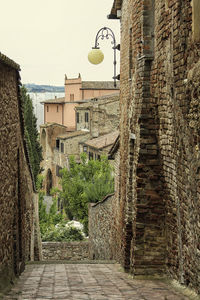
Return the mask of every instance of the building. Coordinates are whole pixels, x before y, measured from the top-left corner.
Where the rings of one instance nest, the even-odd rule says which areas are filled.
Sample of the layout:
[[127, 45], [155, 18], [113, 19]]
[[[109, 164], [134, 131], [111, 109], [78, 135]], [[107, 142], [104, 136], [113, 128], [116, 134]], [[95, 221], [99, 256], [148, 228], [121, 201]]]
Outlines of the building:
[[126, 270], [136, 275], [166, 275], [194, 289], [200, 294], [200, 191], [199, 187], [200, 155], [200, 112], [199, 108], [200, 54], [200, 7], [199, 0], [148, 0], [144, 1], [130, 0], [114, 0], [113, 5], [109, 18], [120, 19], [121, 24], [120, 113], [120, 140], [119, 195], [118, 211], [114, 214], [111, 209], [112, 218], [116, 222], [111, 224], [113, 241], [118, 246], [114, 256]]
[[57, 123], [66, 126], [69, 130], [74, 131], [76, 128], [75, 107], [82, 103], [87, 102], [89, 99], [106, 95], [112, 94], [119, 90], [119, 85], [115, 89], [113, 82], [103, 81], [83, 81], [79, 73], [78, 78], [69, 79], [65, 75], [65, 97], [52, 99], [41, 102], [44, 104], [44, 123]]
[[[44, 187], [47, 196], [50, 196], [50, 191], [51, 189], [55, 184], [59, 178], [56, 177], [56, 174], [58, 174], [58, 171], [56, 166], [54, 163], [54, 151], [58, 151], [58, 150], [61, 146], [61, 144], [58, 145], [57, 138], [58, 135], [65, 134], [66, 132], [66, 127], [62, 125], [55, 123], [46, 123], [48, 124], [41, 125], [40, 128], [40, 141], [42, 146], [43, 152], [43, 160], [41, 163], [41, 167], [43, 170], [43, 174], [45, 178], [43, 184], [44, 182]], [[65, 166], [67, 162], [65, 157], [61, 157], [63, 166]]]
[[82, 148], [81, 151], [87, 153], [89, 159], [96, 159], [94, 160], [101, 159], [99, 158], [103, 155], [108, 156], [108, 154], [112, 146], [116, 139], [119, 134], [119, 131], [117, 130], [113, 131], [110, 132], [110, 133], [102, 135], [96, 138], [93, 138], [84, 142], [81, 143]]
[[[41, 164], [44, 170], [43, 174], [45, 177], [44, 184], [47, 195], [50, 195], [50, 189], [54, 186], [59, 186], [60, 176], [60, 169], [68, 166], [68, 158], [70, 155], [74, 155], [76, 160], [80, 161], [80, 153], [90, 148], [89, 152], [97, 155], [106, 154], [108, 151], [111, 145], [110, 141], [114, 142], [112, 134], [109, 135], [110, 132], [114, 133], [115, 138], [115, 132], [119, 125], [119, 93], [116, 93], [88, 100], [88, 102], [80, 104], [76, 109], [76, 131], [72, 131], [70, 132], [66, 126], [55, 123], [47, 123], [41, 126], [40, 127], [40, 138], [43, 149], [43, 155], [44, 159]], [[94, 147], [89, 146], [90, 143], [94, 143]], [[84, 144], [88, 141], [88, 145]], [[100, 136], [105, 135], [105, 138]]]
[[81, 104], [75, 108], [76, 114], [76, 130], [89, 130], [92, 137], [97, 137], [101, 135], [106, 134], [117, 129], [119, 125], [119, 92], [109, 95], [93, 98], [86, 103]]
[[0, 53], [0, 113], [1, 117], [0, 124], [0, 192], [0, 249], [0, 294], [9, 288], [15, 277], [19, 275], [24, 270], [26, 261], [41, 259], [41, 246], [38, 213], [38, 199], [33, 178], [31, 167], [29, 161], [29, 157], [24, 134], [24, 126], [20, 93], [20, 66], [7, 57]]

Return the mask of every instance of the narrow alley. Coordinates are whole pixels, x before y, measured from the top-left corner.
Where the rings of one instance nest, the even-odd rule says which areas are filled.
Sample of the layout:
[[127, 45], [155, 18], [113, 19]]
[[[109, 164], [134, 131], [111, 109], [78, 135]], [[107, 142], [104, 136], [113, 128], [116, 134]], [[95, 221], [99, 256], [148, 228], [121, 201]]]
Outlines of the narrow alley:
[[116, 299], [120, 300], [124, 299], [141, 300], [184, 300], [188, 299], [187, 297], [174, 290], [172, 287], [160, 281], [142, 280], [134, 280], [127, 274], [121, 271], [119, 265], [113, 264], [33, 264], [27, 266], [25, 271], [21, 276], [14, 288], [5, 296], [4, 300], [29, 300], [33, 299], [40, 300], [55, 299], [59, 300], [64, 299], [79, 300], [83, 299], [102, 300], [109, 300]]

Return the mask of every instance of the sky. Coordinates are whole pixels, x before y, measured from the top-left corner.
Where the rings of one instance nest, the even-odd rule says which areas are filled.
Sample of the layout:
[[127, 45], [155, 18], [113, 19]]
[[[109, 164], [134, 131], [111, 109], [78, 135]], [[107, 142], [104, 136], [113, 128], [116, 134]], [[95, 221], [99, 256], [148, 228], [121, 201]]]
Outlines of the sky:
[[[104, 54], [104, 61], [99, 65], [92, 65], [87, 58], [88, 53], [94, 45], [96, 35], [99, 29], [106, 26], [112, 29], [115, 34], [117, 44], [121, 42], [119, 41], [120, 33], [120, 24], [119, 20], [110, 20], [106, 17], [111, 11], [113, 0], [11, 0], [0, 0], [1, 13], [0, 22], [0, 52], [12, 59], [21, 66], [21, 76], [23, 84], [28, 83], [55, 85], [63, 86], [65, 73], [69, 79], [77, 77], [80, 72], [83, 81], [92, 80], [112, 80], [113, 74], [113, 52], [111, 43], [111, 39], [100, 41], [100, 47]], [[117, 53], [117, 75], [119, 72], [119, 53]]]

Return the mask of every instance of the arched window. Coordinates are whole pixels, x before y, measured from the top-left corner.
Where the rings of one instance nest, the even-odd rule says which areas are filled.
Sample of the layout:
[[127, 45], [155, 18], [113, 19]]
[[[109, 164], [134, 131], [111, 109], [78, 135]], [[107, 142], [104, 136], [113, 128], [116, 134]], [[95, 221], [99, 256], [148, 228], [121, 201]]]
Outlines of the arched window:
[[46, 179], [46, 193], [49, 197], [50, 196], [50, 192], [52, 188], [53, 185], [52, 180], [52, 173], [50, 169], [48, 169]]

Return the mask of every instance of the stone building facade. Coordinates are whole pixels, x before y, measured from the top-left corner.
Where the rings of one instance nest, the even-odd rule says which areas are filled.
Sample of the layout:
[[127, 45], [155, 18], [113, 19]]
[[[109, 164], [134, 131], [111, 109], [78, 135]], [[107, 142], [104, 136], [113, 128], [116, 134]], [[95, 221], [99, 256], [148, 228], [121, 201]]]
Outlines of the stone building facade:
[[[44, 187], [48, 195], [53, 186], [59, 186], [60, 176], [60, 169], [68, 166], [68, 158], [70, 155], [74, 155], [76, 160], [79, 161], [81, 152], [93, 153], [93, 157], [103, 154], [107, 154], [116, 137], [116, 130], [119, 126], [119, 93], [109, 95], [91, 99], [87, 103], [81, 104], [76, 109], [76, 115], [79, 114], [78, 119], [76, 117], [76, 131], [69, 131], [68, 127], [55, 123], [47, 123], [40, 126], [40, 139], [43, 150], [43, 157], [44, 159], [41, 164], [44, 170], [43, 174], [45, 178], [44, 183]], [[92, 151], [88, 151], [91, 145]], [[86, 118], [87, 113], [87, 122], [85, 122]], [[88, 141], [87, 146], [85, 143]], [[108, 134], [112, 132], [114, 134]]]
[[144, 274], [148, 275], [164, 273], [184, 284], [190, 286], [200, 293], [200, 200], [199, 177], [200, 163], [199, 156], [200, 142], [199, 119], [200, 43], [199, 21], [200, 7], [198, 0], [147, 0], [143, 1], [131, 0], [115, 0], [109, 17], [116, 18], [121, 18], [121, 59], [120, 85], [120, 186], [120, 198], [118, 220], [118, 227], [112, 230], [117, 232], [117, 242], [119, 246], [116, 256], [125, 269], [137, 275]]
[[91, 133], [91, 137], [95, 138], [96, 137], [103, 135], [116, 130], [119, 126], [119, 92], [113, 94], [99, 97], [93, 98], [89, 101], [87, 103], [81, 104], [75, 108], [76, 114], [76, 130], [89, 130]]
[[[43, 182], [44, 186], [44, 190], [46, 191], [46, 195], [50, 196], [50, 191], [52, 187], [57, 185], [59, 179], [56, 175], [57, 169], [56, 165], [54, 162], [54, 152], [57, 152], [59, 148], [57, 140], [57, 136], [62, 134], [66, 134], [67, 130], [68, 129], [64, 126], [56, 123], [46, 123], [48, 124], [41, 125], [40, 128], [40, 142], [42, 146], [43, 154], [43, 160], [41, 163], [41, 167], [43, 170], [43, 175], [45, 178]], [[59, 158], [60, 162], [62, 162], [63, 166], [66, 166], [67, 162], [66, 157], [61, 152], [61, 156]]]
[[81, 104], [86, 102], [91, 99], [96, 97], [100, 97], [104, 95], [109, 95], [115, 93], [119, 90], [119, 83], [115, 89], [113, 82], [109, 81], [83, 81], [79, 73], [78, 78], [68, 78], [65, 75], [65, 97], [61, 98], [50, 99], [42, 102], [40, 102], [44, 104], [44, 123], [57, 123], [66, 126], [68, 130], [72, 131], [76, 130], [76, 121], [75, 108]]
[[41, 259], [41, 247], [39, 226], [38, 213], [38, 201], [29, 160], [24, 134], [24, 127], [21, 101], [19, 88], [20, 84], [19, 65], [0, 53], [0, 122], [0, 204], [0, 289], [0, 293], [9, 287], [10, 282], [24, 270], [25, 265], [25, 261], [32, 260], [37, 260]]
[[97, 160], [98, 158], [99, 160], [102, 155], [108, 156], [108, 154], [116, 139], [119, 134], [119, 131], [117, 130], [113, 131], [109, 132], [111, 133], [105, 134], [96, 138], [91, 139], [87, 140], [86, 141], [81, 143], [81, 152], [83, 152], [87, 153], [88, 158]]

